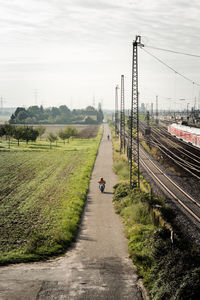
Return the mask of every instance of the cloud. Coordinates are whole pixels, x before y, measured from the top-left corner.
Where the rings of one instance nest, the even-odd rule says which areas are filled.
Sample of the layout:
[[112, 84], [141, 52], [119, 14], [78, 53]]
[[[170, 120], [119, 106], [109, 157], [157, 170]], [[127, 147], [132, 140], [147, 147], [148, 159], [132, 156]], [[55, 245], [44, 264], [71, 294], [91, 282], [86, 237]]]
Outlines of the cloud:
[[[18, 72], [21, 74], [42, 72], [45, 77], [52, 70], [58, 74], [66, 69], [70, 70], [72, 77], [76, 78], [76, 72], [83, 73], [88, 68], [88, 75], [83, 78], [83, 83], [88, 84], [87, 80], [99, 72], [99, 77], [104, 78], [103, 70], [105, 69], [110, 80], [109, 84], [118, 79], [118, 72], [130, 72], [131, 50], [131, 44], [136, 35], [140, 34], [145, 44], [154, 46], [195, 53], [200, 53], [200, 42], [199, 38], [200, 26], [199, 20], [200, 4], [197, 0], [188, 1], [182, 0], [97, 0], [0, 0], [0, 24], [1, 28], [0, 35], [1, 44], [0, 59], [1, 66], [7, 75]], [[197, 68], [198, 64], [191, 60], [156, 52], [164, 60], [179, 70], [183, 70], [187, 76], [194, 74], [198, 77]], [[146, 57], [145, 62], [148, 70], [150, 64], [152, 72], [158, 69]], [[108, 81], [102, 82], [102, 85], [108, 86]]]
[[[16, 42], [19, 37], [28, 41], [54, 42], [62, 44], [70, 42], [76, 44], [77, 40], [87, 43], [96, 43], [125, 40], [132, 38], [137, 34], [140, 33], [155, 41], [159, 35], [159, 44], [174, 43], [176, 39], [180, 39], [180, 34], [188, 36], [188, 40], [181, 41], [186, 45], [197, 36], [199, 29], [198, 17], [200, 6], [197, 1], [189, 2], [184, 0], [178, 1], [155, 0], [150, 2], [149, 0], [133, 1], [127, 1], [79, 0], [70, 0], [66, 1], [62, 0], [57, 1], [53, 0], [28, 1], [22, 0], [15, 1], [3, 0], [0, 5], [2, 17], [0, 21], [1, 26], [7, 29], [2, 37], [9, 42], [13, 37]], [[191, 33], [191, 27], [194, 29]]]

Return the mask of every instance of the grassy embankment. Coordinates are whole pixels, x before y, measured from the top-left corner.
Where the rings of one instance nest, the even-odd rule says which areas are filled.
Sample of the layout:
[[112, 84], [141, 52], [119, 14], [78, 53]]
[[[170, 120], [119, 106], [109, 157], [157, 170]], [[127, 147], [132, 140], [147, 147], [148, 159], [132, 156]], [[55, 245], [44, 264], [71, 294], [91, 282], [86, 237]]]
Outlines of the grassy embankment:
[[1, 189], [0, 198], [0, 264], [13, 263], [23, 261], [29, 261], [43, 259], [53, 255], [63, 253], [75, 238], [86, 198], [90, 176], [92, 170], [102, 133], [102, 129], [96, 138], [88, 139], [76, 139], [65, 144], [61, 143], [50, 150], [47, 142], [43, 141], [26, 145], [25, 143], [20, 143], [20, 147], [12, 145], [11, 150], [7, 149], [7, 142], [1, 140], [0, 163], [0, 185]]
[[[152, 299], [161, 300], [170, 300], [175, 299], [179, 300], [188, 299], [199, 299], [200, 274], [200, 256], [197, 249], [181, 236], [181, 233], [174, 229], [173, 244], [171, 239], [170, 224], [174, 216], [171, 210], [167, 208], [163, 199], [158, 199], [149, 195], [149, 184], [141, 178], [142, 183], [140, 192], [136, 190], [130, 192], [129, 183], [129, 172], [125, 155], [120, 155], [119, 148], [119, 139], [113, 137], [114, 163], [114, 170], [119, 176], [120, 182], [115, 187], [115, 192], [113, 202], [117, 213], [122, 216], [125, 227], [125, 232], [129, 242], [129, 252], [132, 259], [138, 270], [139, 276], [141, 276], [145, 285], [148, 289], [150, 295]], [[153, 208], [159, 207], [160, 223], [153, 213]], [[161, 225], [166, 222], [165, 226]]]

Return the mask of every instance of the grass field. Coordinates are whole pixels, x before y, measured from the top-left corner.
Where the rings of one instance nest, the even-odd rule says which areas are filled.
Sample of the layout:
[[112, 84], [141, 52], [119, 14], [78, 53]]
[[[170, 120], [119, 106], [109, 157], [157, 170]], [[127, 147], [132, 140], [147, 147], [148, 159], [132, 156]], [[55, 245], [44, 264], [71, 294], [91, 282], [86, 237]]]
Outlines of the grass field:
[[[87, 194], [91, 171], [94, 163], [101, 135], [100, 132], [96, 138], [86, 139], [76, 139], [65, 144], [59, 142], [59, 146], [49, 149], [49, 144], [44, 141], [29, 144], [21, 143], [19, 147], [13, 144], [8, 152], [5, 148], [0, 148], [0, 247], [0, 264], [5, 264], [11, 262], [28, 261], [42, 259], [54, 254], [63, 253], [65, 250], [75, 238]], [[7, 142], [3, 139], [2, 146]]]

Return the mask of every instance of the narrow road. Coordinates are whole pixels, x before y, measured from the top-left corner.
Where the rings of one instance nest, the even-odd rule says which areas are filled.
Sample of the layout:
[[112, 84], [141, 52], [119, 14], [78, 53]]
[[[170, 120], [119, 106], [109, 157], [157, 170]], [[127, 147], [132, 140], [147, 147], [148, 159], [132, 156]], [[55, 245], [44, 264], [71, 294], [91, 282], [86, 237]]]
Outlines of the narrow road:
[[[142, 299], [141, 294], [137, 286], [137, 276], [136, 271], [131, 261], [128, 257], [127, 241], [124, 236], [122, 224], [119, 216], [115, 214], [112, 203], [113, 191], [113, 185], [117, 183], [117, 177], [112, 170], [112, 142], [107, 140], [107, 136], [110, 132], [107, 123], [104, 127], [104, 132], [103, 137], [95, 164], [91, 179], [87, 202], [79, 235], [76, 243], [72, 249], [63, 257], [46, 262], [12, 265], [0, 268], [0, 300], [61, 300], [65, 299], [72, 300], [86, 300], [107, 299], [111, 300], [124, 299]], [[103, 176], [107, 183], [104, 195], [99, 192], [97, 181]]]

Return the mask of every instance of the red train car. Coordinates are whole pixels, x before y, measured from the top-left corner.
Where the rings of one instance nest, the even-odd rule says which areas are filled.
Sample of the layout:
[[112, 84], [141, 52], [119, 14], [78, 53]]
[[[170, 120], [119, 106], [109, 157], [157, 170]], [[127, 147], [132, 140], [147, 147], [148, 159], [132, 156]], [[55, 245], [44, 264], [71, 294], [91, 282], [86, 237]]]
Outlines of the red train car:
[[197, 147], [200, 148], [200, 128], [196, 128], [187, 126], [174, 123], [168, 126], [168, 132], [174, 136], [188, 143], [192, 144]]

